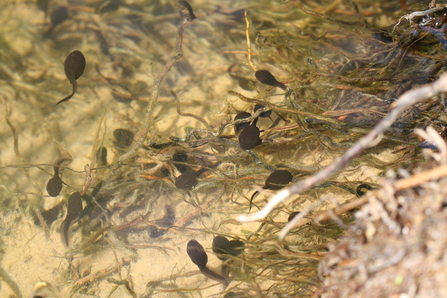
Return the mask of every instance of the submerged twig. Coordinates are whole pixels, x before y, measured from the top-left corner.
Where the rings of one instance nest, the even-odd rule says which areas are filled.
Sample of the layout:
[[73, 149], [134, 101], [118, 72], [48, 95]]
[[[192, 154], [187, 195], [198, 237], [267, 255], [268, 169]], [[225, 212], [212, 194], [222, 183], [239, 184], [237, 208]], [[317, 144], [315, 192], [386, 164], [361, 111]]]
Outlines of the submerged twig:
[[[443, 74], [438, 80], [432, 83], [406, 92], [395, 102], [392, 105], [393, 108], [390, 113], [377, 124], [370, 132], [355, 143], [344, 155], [340, 157], [331, 164], [314, 175], [304, 180], [300, 181], [281, 191], [271, 198], [268, 204], [261, 210], [252, 214], [239, 216], [238, 220], [242, 222], [250, 222], [263, 219], [280, 203], [292, 195], [300, 193], [322, 182], [332, 175], [338, 172], [347, 166], [352, 159], [371, 146], [372, 143], [376, 143], [377, 138], [380, 138], [384, 131], [388, 129], [396, 120], [401, 113], [411, 106], [420, 101], [434, 96], [439, 93], [447, 91], [447, 74]], [[297, 216], [282, 229], [279, 235], [281, 241], [295, 225], [300, 218]]]

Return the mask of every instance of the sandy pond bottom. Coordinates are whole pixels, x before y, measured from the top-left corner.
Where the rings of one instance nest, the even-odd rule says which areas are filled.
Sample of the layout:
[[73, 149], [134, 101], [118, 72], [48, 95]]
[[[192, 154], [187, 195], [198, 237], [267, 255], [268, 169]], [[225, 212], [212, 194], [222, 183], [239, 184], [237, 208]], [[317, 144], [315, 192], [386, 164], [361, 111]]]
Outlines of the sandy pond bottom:
[[[116, 10], [104, 8], [108, 1], [50, 1], [49, 13], [58, 5], [68, 7], [69, 18], [56, 27], [45, 40], [42, 35], [49, 30], [50, 17], [38, 7], [46, 1], [25, 1], [3, 0], [0, 5], [0, 120], [0, 297], [27, 297], [38, 286], [37, 295], [47, 298], [90, 297], [220, 297], [231, 291], [241, 293], [233, 297], [310, 296], [321, 283], [317, 276], [318, 262], [327, 251], [327, 243], [339, 239], [342, 231], [334, 222], [303, 226], [293, 231], [282, 244], [276, 236], [291, 214], [323, 198], [322, 210], [356, 198], [355, 188], [364, 182], [375, 186], [390, 162], [399, 161], [403, 154], [391, 141], [382, 148], [372, 149], [342, 174], [330, 178], [328, 183], [291, 199], [271, 214], [264, 223], [240, 224], [233, 219], [249, 210], [249, 197], [261, 188], [273, 167], [289, 169], [297, 180], [309, 176], [344, 152], [351, 142], [366, 131], [338, 131], [326, 121], [305, 123], [297, 114], [280, 110], [300, 109], [320, 115], [334, 108], [342, 115], [352, 97], [361, 99], [362, 92], [348, 92], [327, 80], [314, 88], [314, 73], [305, 60], [310, 57], [336, 73], [344, 42], [335, 45], [336, 55], [326, 49], [326, 39], [317, 44], [312, 37], [325, 35], [338, 40], [345, 33], [346, 48], [364, 55], [361, 46], [353, 45], [350, 31], [306, 14], [290, 1], [190, 1], [197, 17], [184, 32], [182, 57], [164, 78], [153, 114], [154, 119], [143, 146], [120, 167], [114, 167], [126, 151], [121, 149], [113, 133], [117, 128], [135, 132], [134, 145], [143, 126], [154, 87], [167, 62], [175, 53], [180, 15], [169, 1], [128, 0]], [[277, 106], [272, 117], [259, 120], [263, 144], [255, 148], [258, 160], [239, 148], [232, 125], [228, 125], [217, 139], [219, 128], [241, 111], [253, 112], [253, 104], [227, 94], [229, 89]], [[192, 239], [199, 241], [208, 253], [208, 267], [219, 273], [223, 264], [210, 248], [216, 234], [245, 241], [245, 252], [226, 261], [233, 281], [226, 287], [205, 277], [191, 261], [186, 252], [186, 244]], [[60, 229], [66, 213], [66, 201], [73, 192], [82, 190], [86, 179], [84, 168], [87, 163], [92, 169], [92, 183], [86, 194], [91, 194], [101, 180], [108, 180], [96, 196], [102, 208], [86, 215], [72, 227], [69, 248], [63, 244]], [[70, 93], [72, 87], [64, 74], [63, 60], [75, 49], [83, 51], [87, 62], [85, 72], [78, 80], [78, 90], [71, 100], [56, 106], [56, 102]], [[187, 165], [195, 169], [208, 168], [193, 191], [177, 190], [173, 183], [180, 174], [172, 160], [177, 151], [188, 152]], [[292, 103], [284, 90], [257, 83], [254, 76], [255, 69], [268, 69], [298, 94]], [[54, 198], [49, 197], [45, 188], [53, 173], [53, 165], [61, 156], [71, 160], [62, 173], [63, 191]], [[173, 211], [169, 230], [158, 238], [150, 237], [154, 227], [166, 215], [168, 205]], [[62, 202], [58, 215], [44, 228], [34, 211], [45, 211]], [[354, 7], [334, 0], [324, 13], [338, 7], [357, 22]], [[273, 192], [266, 190], [255, 198], [252, 211], [262, 207]], [[107, 166], [101, 166], [96, 154], [101, 145], [108, 149]], [[373, 14], [375, 7], [368, 1], [357, 1], [366, 17]], [[399, 10], [399, 1], [389, 3], [384, 11]], [[251, 81], [251, 91], [241, 87], [241, 78]], [[314, 10], [322, 12], [317, 2], [303, 1]], [[383, 105], [373, 112], [371, 119], [387, 110]], [[251, 56], [248, 55], [246, 31], [251, 38]], [[193, 128], [200, 129], [187, 140], [182, 140]], [[341, 217], [347, 222], [352, 219], [352, 213]], [[392, 18], [381, 14], [380, 18], [384, 23]], [[227, 69], [234, 64], [233, 79]], [[364, 93], [374, 103], [377, 96]], [[349, 99], [345, 107], [341, 99], [346, 95]], [[178, 109], [172, 91], [179, 97]], [[392, 89], [385, 81], [382, 90]], [[298, 33], [306, 28], [311, 35]], [[361, 32], [355, 31], [359, 44]], [[250, 12], [245, 20], [243, 10]], [[331, 289], [328, 279], [324, 286]]]

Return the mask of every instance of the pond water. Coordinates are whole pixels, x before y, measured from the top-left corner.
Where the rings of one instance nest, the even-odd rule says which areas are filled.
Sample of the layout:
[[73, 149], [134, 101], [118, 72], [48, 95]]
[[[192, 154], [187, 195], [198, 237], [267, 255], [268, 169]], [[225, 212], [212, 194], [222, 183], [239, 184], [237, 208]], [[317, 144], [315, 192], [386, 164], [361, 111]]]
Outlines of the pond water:
[[[316, 272], [318, 261], [326, 253], [327, 243], [338, 239], [343, 231], [334, 221], [304, 225], [292, 231], [283, 243], [276, 237], [290, 215], [321, 199], [325, 201], [311, 214], [357, 198], [363, 188], [373, 189], [387, 169], [405, 166], [420, 159], [419, 141], [413, 134], [414, 127], [432, 125], [442, 133], [445, 112], [442, 104], [426, 101], [404, 114], [379, 145], [356, 158], [347, 169], [276, 209], [264, 222], [240, 224], [235, 217], [261, 208], [275, 191], [288, 183], [270, 186], [265, 181], [274, 170], [287, 170], [293, 177], [292, 183], [309, 176], [330, 163], [370, 129], [389, 111], [390, 104], [405, 91], [438, 78], [444, 66], [445, 39], [437, 32], [444, 29], [439, 11], [432, 14], [433, 24], [414, 30], [404, 16], [402, 5], [413, 11], [427, 9], [427, 1], [192, 1], [108, 0], [26, 1], [4, 0], [0, 5], [0, 97], [3, 122], [0, 126], [0, 297], [216, 297], [310, 296], [320, 285]], [[234, 120], [238, 112], [250, 113], [244, 125]], [[224, 243], [223, 254], [212, 247], [216, 236]], [[346, 222], [352, 221], [352, 213], [339, 216]], [[256, 103], [266, 107], [256, 111]]]

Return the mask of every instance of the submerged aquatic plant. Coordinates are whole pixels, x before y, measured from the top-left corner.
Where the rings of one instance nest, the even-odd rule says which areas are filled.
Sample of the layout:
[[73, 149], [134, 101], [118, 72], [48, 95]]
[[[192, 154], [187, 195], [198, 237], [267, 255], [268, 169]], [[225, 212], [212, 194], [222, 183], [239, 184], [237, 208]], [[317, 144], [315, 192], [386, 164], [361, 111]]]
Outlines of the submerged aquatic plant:
[[[65, 19], [44, 40], [34, 36], [36, 50], [28, 60], [29, 48], [17, 49], [13, 37], [6, 32], [0, 72], [1, 97], [7, 123], [1, 150], [6, 154], [0, 169], [4, 232], [20, 229], [15, 236], [30, 249], [29, 264], [40, 264], [34, 254], [36, 248], [41, 259], [47, 259], [48, 280], [69, 291], [73, 295], [148, 297], [161, 294], [220, 295], [225, 297], [312, 296], [321, 283], [317, 275], [318, 262], [327, 252], [328, 244], [340, 238], [353, 219], [350, 209], [361, 206], [363, 192], [377, 187], [379, 178], [390, 168], [406, 167], [424, 158], [419, 147], [420, 141], [413, 132], [414, 127], [432, 125], [441, 133], [447, 125], [442, 95], [419, 102], [401, 113], [380, 140], [370, 136], [365, 151], [350, 160], [350, 166], [325, 176], [253, 225], [242, 225], [233, 219], [245, 212], [263, 208], [269, 196], [291, 183], [304, 181], [331, 163], [385, 118], [403, 92], [438, 79], [441, 75], [445, 48], [441, 32], [445, 26], [445, 10], [417, 8], [420, 13], [401, 14], [403, 18], [384, 24], [378, 23], [387, 17], [382, 11], [400, 11], [399, 2], [376, 3], [352, 1], [324, 8], [312, 1], [295, 1], [272, 5], [269, 1], [256, 2], [256, 8], [243, 7], [233, 8], [207, 3], [200, 6], [187, 1], [82, 2], [76, 6], [69, 6], [70, 17]], [[54, 102], [62, 97], [66, 79], [60, 77], [60, 60], [75, 48], [80, 48], [66, 58], [65, 73], [73, 88], [70, 98], [76, 91], [78, 78], [82, 75], [82, 93], [76, 94], [81, 100], [54, 108]], [[32, 227], [35, 238], [23, 240], [24, 222], [37, 223]], [[23, 280], [19, 290], [29, 289], [37, 280]], [[281, 242], [277, 238], [283, 227], [289, 227]], [[89, 65], [84, 75], [85, 59], [81, 51], [87, 54]], [[44, 238], [62, 235], [60, 243]], [[5, 29], [14, 26], [15, 22], [5, 22]], [[249, 197], [262, 189], [255, 201]]]

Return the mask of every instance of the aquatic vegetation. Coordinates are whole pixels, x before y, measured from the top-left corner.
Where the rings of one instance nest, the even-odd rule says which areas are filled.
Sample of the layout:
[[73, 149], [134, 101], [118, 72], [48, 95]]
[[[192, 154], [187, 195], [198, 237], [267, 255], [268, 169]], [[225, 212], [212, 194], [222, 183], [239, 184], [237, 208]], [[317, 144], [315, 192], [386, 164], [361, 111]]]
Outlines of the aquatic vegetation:
[[[24, 294], [113, 297], [147, 297], [167, 295], [238, 297], [288, 296], [311, 297], [323, 283], [318, 277], [318, 262], [327, 254], [328, 244], [339, 240], [354, 219], [351, 211], [361, 207], [389, 169], [406, 169], [425, 159], [424, 150], [443, 150], [433, 137], [424, 142], [413, 129], [430, 126], [444, 139], [447, 125], [443, 93], [417, 103], [402, 112], [388, 130], [372, 140], [344, 167], [272, 210], [257, 223], [243, 224], [235, 220], [239, 215], [265, 207], [271, 194], [306, 180], [335, 161], [387, 116], [403, 93], [439, 79], [444, 69], [446, 10], [412, 1], [409, 13], [403, 11], [402, 1], [348, 1], [322, 5], [313, 1], [255, 1], [229, 7], [227, 2], [195, 3], [191, 1], [82, 1], [51, 7], [45, 1], [1, 4], [19, 13], [35, 13], [36, 17], [14, 21], [5, 17], [0, 58], [0, 96], [7, 126], [0, 127], [0, 191], [2, 242], [0, 274], [9, 286], [0, 288], [0, 296]], [[10, 260], [39, 268], [24, 275]], [[67, 101], [75, 95], [79, 100], [55, 108], [53, 104]], [[277, 239], [286, 226], [290, 228], [281, 241]], [[73, 91], [66, 97], [67, 78]], [[65, 78], [60, 71], [65, 56]], [[32, 289], [44, 276], [47, 281]], [[82, 84], [82, 92], [77, 92], [78, 83]]]

